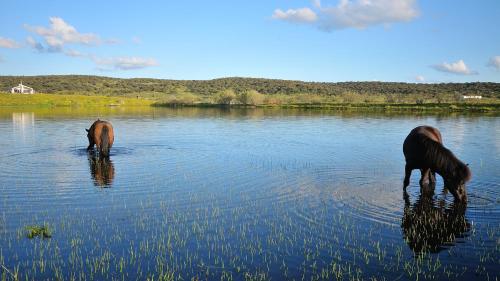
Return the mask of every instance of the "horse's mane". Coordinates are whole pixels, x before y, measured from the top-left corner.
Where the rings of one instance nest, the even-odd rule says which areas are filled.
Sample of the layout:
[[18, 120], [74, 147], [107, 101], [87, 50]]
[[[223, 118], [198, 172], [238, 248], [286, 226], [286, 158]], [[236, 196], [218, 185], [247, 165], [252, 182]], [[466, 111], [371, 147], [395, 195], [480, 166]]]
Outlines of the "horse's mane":
[[457, 179], [466, 181], [471, 177], [470, 172], [467, 166], [461, 161], [448, 149], [441, 144], [424, 135], [419, 135], [420, 141], [424, 145], [425, 149], [424, 159], [426, 159], [429, 163], [433, 163], [435, 169], [439, 172], [449, 176], [453, 176]]

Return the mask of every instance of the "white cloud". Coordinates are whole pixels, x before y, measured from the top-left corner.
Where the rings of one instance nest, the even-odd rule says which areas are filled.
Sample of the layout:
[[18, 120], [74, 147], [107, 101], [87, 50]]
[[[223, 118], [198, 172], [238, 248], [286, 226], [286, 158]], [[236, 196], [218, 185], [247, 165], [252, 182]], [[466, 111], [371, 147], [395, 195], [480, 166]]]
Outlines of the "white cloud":
[[455, 74], [468, 75], [479, 74], [475, 71], [471, 71], [464, 62], [463, 60], [458, 60], [457, 62], [451, 63], [444, 62], [444, 63], [439, 64], [431, 66], [433, 68], [438, 71], [451, 73]]
[[97, 45], [102, 43], [102, 40], [96, 34], [90, 33], [81, 33], [76, 30], [76, 28], [67, 23], [61, 17], [49, 17], [50, 24], [49, 27], [35, 26], [25, 25], [25, 29], [42, 37], [48, 47], [44, 47], [40, 42], [36, 42], [32, 37], [29, 41], [32, 41], [31, 46], [41, 46], [44, 48], [35, 48], [40, 51], [44, 50], [51, 52], [63, 52], [64, 44], [71, 44]]
[[415, 78], [416, 81], [419, 82], [425, 82], [425, 77], [421, 75], [417, 75]]
[[11, 49], [16, 48], [20, 48], [21, 46], [20, 44], [13, 40], [8, 38], [0, 37], [0, 47], [5, 48], [9, 48]]
[[496, 68], [498, 70], [500, 70], [500, 56], [495, 56], [491, 58], [490, 59], [488, 65], [488, 66]]
[[[103, 44], [116, 44], [120, 42], [118, 39], [102, 39], [97, 35], [93, 33], [81, 33], [74, 27], [69, 24], [59, 17], [49, 17], [50, 22], [49, 27], [24, 25], [27, 30], [40, 37], [41, 41], [30, 36], [26, 38], [26, 44], [41, 53], [54, 52], [61, 53], [70, 57], [79, 57], [88, 59], [94, 62], [99, 70], [109, 71], [118, 70], [127, 70], [140, 69], [158, 65], [158, 63], [154, 58], [131, 57], [125, 56], [121, 57], [101, 58], [89, 53], [83, 53], [77, 50], [68, 48], [70, 44], [74, 45], [95, 46]], [[134, 36], [133, 41], [136, 43], [140, 42], [140, 38]]]
[[345, 0], [341, 0], [337, 6], [321, 8], [324, 18], [321, 27], [327, 30], [347, 28], [364, 28], [375, 25], [384, 24], [389, 24], [397, 22], [407, 22], [416, 18], [419, 14], [416, 4], [416, 0], [359, 0], [353, 1]]
[[0, 58], [0, 63], [3, 63], [5, 61], [1, 55]]
[[286, 12], [280, 9], [276, 9], [273, 14], [272, 17], [274, 19], [283, 20], [291, 22], [302, 23], [310, 23], [315, 22], [318, 18], [315, 12], [313, 11], [309, 8], [301, 8], [299, 9], [288, 9]]
[[157, 66], [158, 62], [154, 59], [150, 58], [132, 57], [115, 57], [113, 58], [93, 58], [94, 62], [98, 65], [99, 70], [125, 70], [140, 69], [153, 66]]
[[[316, 12], [308, 8], [303, 8], [295, 10], [291, 9], [285, 12], [279, 9], [274, 11], [273, 18], [287, 21], [314, 24], [322, 30], [329, 31], [337, 29], [352, 28], [364, 28], [376, 25], [385, 25], [393, 23], [410, 21], [418, 17], [419, 13], [416, 2], [418, 0], [341, 0], [336, 6], [323, 6], [320, 0], [313, 0], [312, 5], [318, 11]], [[306, 13], [310, 17], [305, 17]]]

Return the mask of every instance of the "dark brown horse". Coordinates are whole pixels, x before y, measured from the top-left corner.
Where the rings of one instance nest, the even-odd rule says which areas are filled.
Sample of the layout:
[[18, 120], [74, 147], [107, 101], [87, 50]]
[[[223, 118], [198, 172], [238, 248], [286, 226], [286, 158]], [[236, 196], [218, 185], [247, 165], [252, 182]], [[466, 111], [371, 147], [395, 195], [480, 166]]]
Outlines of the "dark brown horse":
[[109, 157], [109, 153], [114, 141], [114, 134], [112, 124], [106, 121], [102, 121], [98, 119], [99, 120], [95, 121], [89, 129], [86, 129], [89, 142], [89, 146], [88, 146], [87, 150], [92, 150], [95, 144], [99, 152], [99, 156], [105, 158]]
[[465, 188], [465, 183], [471, 179], [471, 173], [468, 166], [455, 157], [453, 153], [443, 146], [440, 132], [435, 128], [428, 126], [419, 126], [412, 130], [405, 140], [403, 146], [403, 150], [406, 161], [404, 185], [404, 191], [409, 184], [411, 173], [413, 169], [420, 169], [421, 173], [421, 178], [420, 182], [421, 186], [425, 184], [431, 184], [435, 183], [435, 173], [441, 175], [444, 181], [445, 188], [449, 190], [457, 200], [465, 202], [467, 200]]

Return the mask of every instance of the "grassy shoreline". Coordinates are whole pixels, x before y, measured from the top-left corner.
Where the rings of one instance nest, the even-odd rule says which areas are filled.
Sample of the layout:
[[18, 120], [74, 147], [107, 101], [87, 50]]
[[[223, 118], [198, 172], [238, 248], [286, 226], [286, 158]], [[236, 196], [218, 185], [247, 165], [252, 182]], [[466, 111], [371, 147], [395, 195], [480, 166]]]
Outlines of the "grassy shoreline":
[[115, 106], [150, 106], [155, 101], [139, 98], [134, 98], [110, 96], [98, 96], [76, 95], [43, 94], [24, 95], [18, 94], [6, 94], [0, 93], [0, 107], [24, 107], [28, 106], [39, 107], [92, 107]]
[[366, 103], [328, 103], [306, 104], [269, 104], [251, 105], [233, 104], [229, 105], [208, 103], [186, 104], [153, 103], [151, 106], [158, 107], [199, 107], [214, 108], [218, 107], [227, 108], [272, 108], [295, 109], [317, 109], [355, 111], [437, 111], [460, 112], [500, 112], [500, 103], [478, 103], [474, 104], [458, 103], [444, 103], [440, 104], [434, 103], [423, 104], [401, 103], [386, 103], [382, 104]]
[[310, 102], [298, 103], [294, 102], [286, 103], [263, 103], [251, 105], [238, 103], [223, 104], [215, 102], [195, 102], [163, 101], [155, 99], [149, 99], [142, 97], [131, 98], [129, 97], [105, 96], [72, 95], [50, 94], [19, 95], [17, 94], [0, 94], [0, 107], [128, 107], [133, 106], [176, 107], [198, 107], [253, 108], [316, 109], [355, 111], [388, 111], [395, 112], [399, 111], [434, 112], [483, 112], [487, 113], [500, 112], [500, 103], [495, 100], [490, 101], [458, 102], [436, 103], [406, 103], [386, 102], [382, 103], [378, 102]]

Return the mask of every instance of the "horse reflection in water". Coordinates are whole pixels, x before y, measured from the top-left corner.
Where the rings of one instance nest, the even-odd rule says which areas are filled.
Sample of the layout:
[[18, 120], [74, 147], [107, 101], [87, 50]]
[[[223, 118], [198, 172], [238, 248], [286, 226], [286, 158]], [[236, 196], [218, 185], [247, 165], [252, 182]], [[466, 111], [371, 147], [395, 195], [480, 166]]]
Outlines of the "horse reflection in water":
[[115, 173], [113, 162], [108, 158], [96, 157], [93, 153], [89, 153], [88, 156], [91, 175], [94, 181], [94, 185], [99, 187], [106, 188], [111, 187], [114, 179]]
[[416, 253], [428, 252], [435, 253], [439, 252], [449, 246], [454, 245], [456, 238], [462, 238], [467, 236], [471, 226], [465, 217], [466, 204], [456, 202], [451, 204], [447, 207], [444, 198], [439, 200], [434, 200], [434, 183], [424, 185], [421, 185], [421, 193], [417, 201], [411, 205], [408, 193], [404, 192], [405, 207], [401, 225], [404, 238], [412, 250]]

